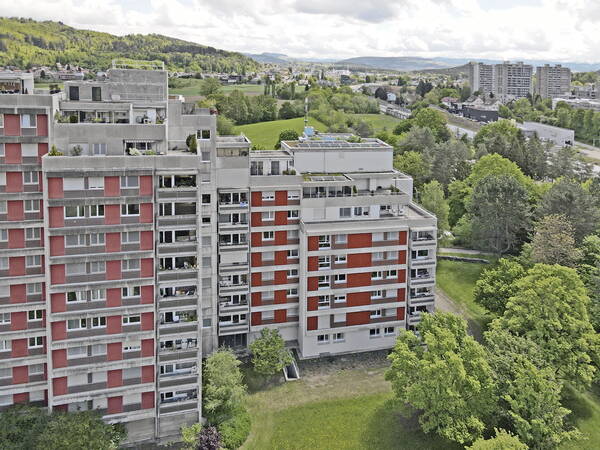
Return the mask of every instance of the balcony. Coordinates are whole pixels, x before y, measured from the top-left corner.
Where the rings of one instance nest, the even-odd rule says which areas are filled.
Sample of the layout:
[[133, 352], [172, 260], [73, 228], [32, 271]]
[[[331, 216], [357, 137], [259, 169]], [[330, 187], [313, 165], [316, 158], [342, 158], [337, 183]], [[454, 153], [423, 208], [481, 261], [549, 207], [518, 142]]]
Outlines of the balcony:
[[107, 388], [107, 382], [99, 382], [97, 383], [91, 383], [82, 385], [70, 386], [67, 389], [67, 393], [70, 394], [81, 393], [99, 390], [103, 390]]
[[189, 359], [196, 359], [198, 356], [198, 348], [188, 348], [184, 349], [161, 349], [158, 355], [160, 362], [166, 362], [182, 360]]
[[186, 398], [185, 399], [175, 400], [166, 399], [162, 401], [159, 407], [159, 413], [162, 414], [196, 410], [198, 407], [196, 397]]
[[188, 384], [194, 384], [198, 383], [198, 375], [189, 371], [186, 373], [178, 373], [166, 375], [160, 375], [159, 380], [159, 388], [175, 387], [182, 386]]

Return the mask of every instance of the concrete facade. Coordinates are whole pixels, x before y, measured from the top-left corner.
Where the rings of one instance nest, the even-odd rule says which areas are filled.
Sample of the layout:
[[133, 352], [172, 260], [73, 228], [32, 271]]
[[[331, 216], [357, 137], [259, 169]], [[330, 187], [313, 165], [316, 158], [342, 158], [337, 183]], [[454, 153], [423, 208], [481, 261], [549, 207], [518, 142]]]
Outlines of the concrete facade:
[[[201, 420], [201, 360], [223, 344], [243, 353], [264, 327], [276, 327], [299, 358], [391, 348], [400, 330], [413, 329], [423, 312], [434, 310], [436, 218], [412, 202], [412, 179], [393, 169], [393, 148], [377, 139], [349, 140], [347, 135], [321, 135], [311, 139], [283, 143], [280, 151], [250, 151], [251, 143], [243, 136], [216, 136], [216, 116], [177, 97], [168, 97], [165, 71], [112, 68], [104, 81], [67, 81], [64, 95], [0, 94], [0, 144], [3, 151], [0, 172], [0, 375], [0, 408], [17, 402], [33, 402], [63, 411], [98, 409], [106, 421], [126, 423], [130, 442], [162, 440], [178, 435], [180, 426]], [[191, 133], [197, 137], [198, 154], [188, 152], [185, 140]], [[53, 145], [63, 156], [45, 155]]]
[[536, 81], [535, 92], [545, 99], [569, 95], [571, 88], [571, 71], [568, 67], [563, 67], [559, 64], [554, 66], [546, 65], [536, 67]]

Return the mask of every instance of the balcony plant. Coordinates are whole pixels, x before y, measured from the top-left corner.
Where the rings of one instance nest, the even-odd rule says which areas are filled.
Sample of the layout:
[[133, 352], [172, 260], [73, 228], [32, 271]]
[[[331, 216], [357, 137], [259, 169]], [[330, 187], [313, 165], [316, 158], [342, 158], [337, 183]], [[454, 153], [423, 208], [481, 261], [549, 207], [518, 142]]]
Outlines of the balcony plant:
[[79, 145], [75, 145], [71, 150], [71, 155], [74, 156], [80, 156], [83, 150], [83, 148]]
[[54, 145], [52, 145], [51, 149], [48, 153], [49, 156], [63, 156], [63, 153], [57, 149], [58, 148]]

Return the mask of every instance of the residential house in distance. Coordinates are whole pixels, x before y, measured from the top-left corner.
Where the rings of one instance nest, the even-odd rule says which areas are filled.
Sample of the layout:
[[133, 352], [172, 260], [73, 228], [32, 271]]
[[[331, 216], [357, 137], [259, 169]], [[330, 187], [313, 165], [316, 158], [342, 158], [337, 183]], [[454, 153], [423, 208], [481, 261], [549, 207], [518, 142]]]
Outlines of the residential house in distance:
[[536, 67], [536, 81], [535, 92], [545, 99], [569, 95], [571, 88], [571, 71], [568, 67], [563, 67], [559, 64], [554, 66], [546, 65]]
[[[216, 116], [178, 96], [168, 96], [167, 73], [161, 66], [116, 62], [102, 80], [65, 82], [65, 93], [14, 93], [0, 95], [0, 400], [0, 408], [19, 402], [32, 402], [56, 410], [98, 410], [106, 421], [126, 425], [131, 443], [163, 440], [178, 435], [180, 426], [201, 420], [202, 388], [199, 374], [202, 360], [222, 344], [243, 352], [264, 327], [277, 328], [299, 359], [391, 348], [400, 330], [414, 329], [424, 311], [434, 311], [436, 218], [413, 202], [411, 178], [393, 169], [393, 148], [378, 139], [351, 140], [348, 135], [313, 135], [311, 139], [282, 142], [281, 150], [249, 151], [251, 144], [245, 136], [216, 136]], [[198, 154], [190, 153], [184, 141], [192, 133], [198, 138]], [[7, 79], [21, 87], [28, 80], [0, 73], [0, 84]], [[64, 155], [47, 153], [53, 146]]]

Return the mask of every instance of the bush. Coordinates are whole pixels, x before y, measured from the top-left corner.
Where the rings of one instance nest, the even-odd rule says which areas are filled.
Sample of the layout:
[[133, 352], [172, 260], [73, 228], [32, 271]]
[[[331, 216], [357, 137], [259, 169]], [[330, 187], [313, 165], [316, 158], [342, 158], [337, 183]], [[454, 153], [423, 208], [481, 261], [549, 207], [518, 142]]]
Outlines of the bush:
[[197, 153], [197, 142], [196, 135], [194, 134], [190, 134], [186, 139], [186, 143], [188, 147], [188, 150], [192, 153]]
[[218, 428], [221, 435], [221, 442], [224, 447], [231, 450], [236, 449], [242, 446], [248, 437], [251, 427], [251, 421], [250, 416], [246, 410], [239, 410], [229, 419], [220, 424]]

